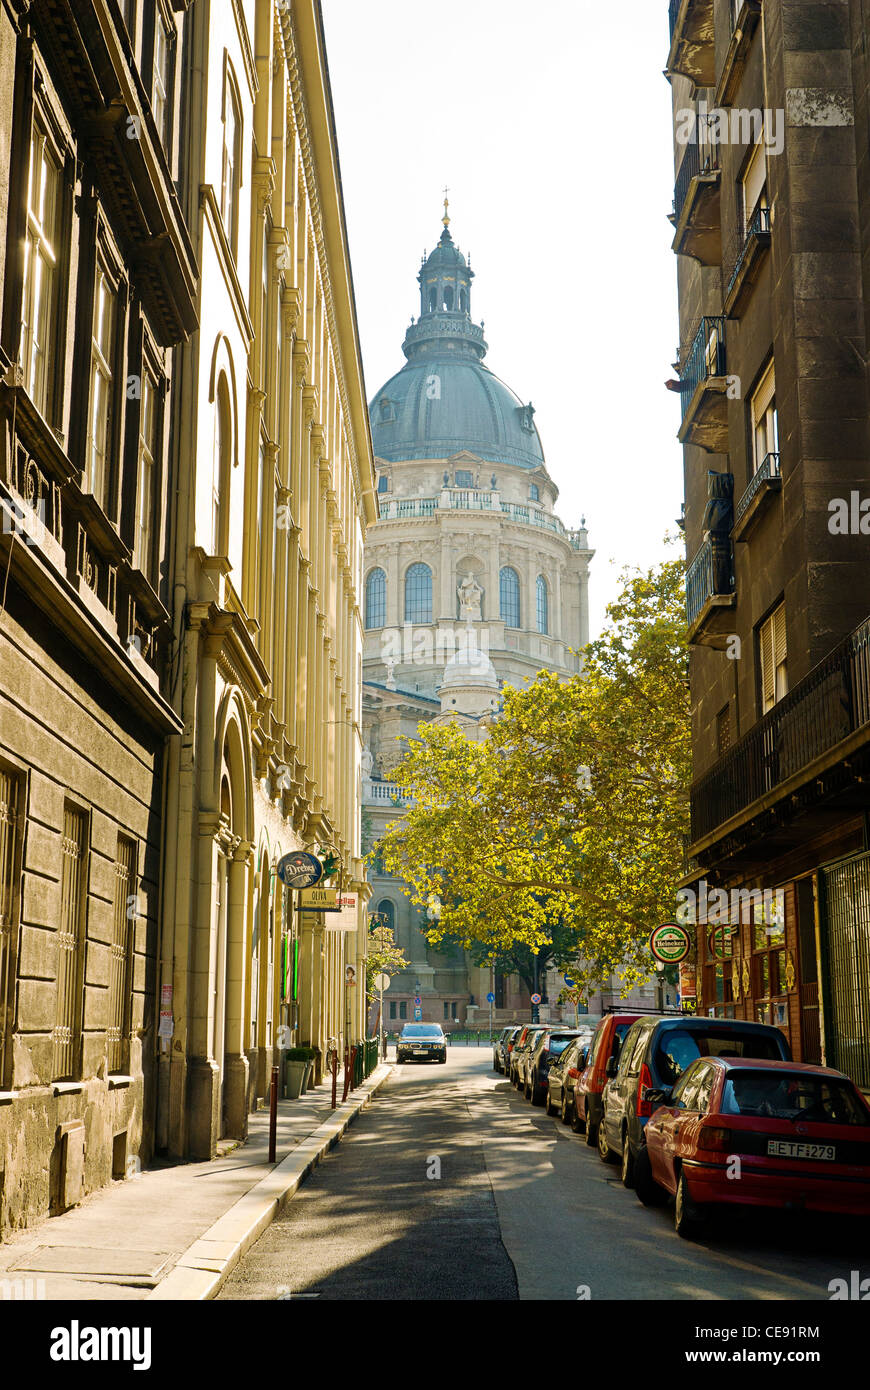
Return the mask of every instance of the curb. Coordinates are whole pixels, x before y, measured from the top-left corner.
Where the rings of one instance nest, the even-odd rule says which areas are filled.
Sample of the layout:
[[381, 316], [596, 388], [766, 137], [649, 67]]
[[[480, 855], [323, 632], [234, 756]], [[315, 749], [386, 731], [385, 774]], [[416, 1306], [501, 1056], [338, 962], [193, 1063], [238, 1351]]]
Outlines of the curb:
[[360, 1086], [354, 1096], [337, 1107], [332, 1117], [325, 1121], [247, 1192], [180, 1256], [172, 1270], [148, 1296], [147, 1300], [199, 1301], [213, 1299], [235, 1266], [291, 1199], [300, 1185], [324, 1155], [339, 1142], [348, 1127], [392, 1072], [393, 1065], [381, 1063], [369, 1079]]

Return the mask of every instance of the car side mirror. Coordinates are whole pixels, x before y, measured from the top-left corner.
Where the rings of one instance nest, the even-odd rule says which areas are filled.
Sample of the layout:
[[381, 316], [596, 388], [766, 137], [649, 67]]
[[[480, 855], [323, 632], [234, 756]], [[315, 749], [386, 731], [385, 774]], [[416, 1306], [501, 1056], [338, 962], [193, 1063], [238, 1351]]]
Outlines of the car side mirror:
[[616, 1076], [618, 1069], [618, 1059], [612, 1056], [607, 1060], [605, 1071], [607, 1077], [612, 1078]]
[[647, 1103], [654, 1105], [668, 1105], [672, 1100], [672, 1093], [670, 1089], [665, 1089], [650, 1087], [644, 1087], [642, 1094], [642, 1100]]

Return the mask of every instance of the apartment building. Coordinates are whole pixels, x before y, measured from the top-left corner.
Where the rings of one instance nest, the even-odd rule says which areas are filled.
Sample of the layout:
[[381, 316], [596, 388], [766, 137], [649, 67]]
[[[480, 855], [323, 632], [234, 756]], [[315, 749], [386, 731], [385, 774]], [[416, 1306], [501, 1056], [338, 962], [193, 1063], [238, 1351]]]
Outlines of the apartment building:
[[867, 61], [859, 0], [671, 0], [667, 74], [673, 89], [675, 176], [673, 248], [678, 258], [680, 346], [677, 362], [685, 465], [685, 521], [694, 779], [688, 890], [772, 890], [732, 915], [697, 915], [699, 1008], [772, 1023], [787, 1032], [795, 1057], [839, 1067], [870, 1087], [870, 563], [867, 338], [870, 285], [870, 168]]

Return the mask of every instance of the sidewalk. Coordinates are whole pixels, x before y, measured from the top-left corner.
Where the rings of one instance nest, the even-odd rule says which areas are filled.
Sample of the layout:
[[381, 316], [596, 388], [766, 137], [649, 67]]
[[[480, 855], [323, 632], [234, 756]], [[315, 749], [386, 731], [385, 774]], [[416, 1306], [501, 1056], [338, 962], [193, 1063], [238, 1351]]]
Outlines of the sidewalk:
[[278, 1101], [277, 1164], [268, 1163], [268, 1109], [249, 1115], [249, 1139], [220, 1158], [207, 1162], [160, 1164], [90, 1195], [81, 1206], [10, 1237], [0, 1247], [0, 1299], [20, 1297], [100, 1301], [211, 1298], [245, 1250], [256, 1240], [319, 1159], [332, 1147], [393, 1069], [383, 1062], [342, 1104], [340, 1085], [337, 1109], [331, 1110], [331, 1080], [295, 1101]]

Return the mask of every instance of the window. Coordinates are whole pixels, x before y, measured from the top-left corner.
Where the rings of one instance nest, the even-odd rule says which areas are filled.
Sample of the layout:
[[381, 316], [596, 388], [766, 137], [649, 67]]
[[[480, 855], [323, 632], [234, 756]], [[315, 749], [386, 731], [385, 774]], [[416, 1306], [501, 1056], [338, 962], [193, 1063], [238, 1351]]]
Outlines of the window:
[[118, 836], [115, 878], [113, 926], [110, 961], [107, 1039], [108, 1069], [110, 1073], [125, 1072], [128, 1068], [127, 1042], [129, 1033], [133, 954], [136, 916], [136, 885], [137, 845], [123, 836]]
[[112, 427], [112, 411], [115, 377], [114, 369], [117, 304], [117, 295], [103, 266], [98, 263], [95, 287], [91, 344], [90, 401], [86, 467], [87, 486], [103, 509], [109, 511], [109, 469]]
[[225, 554], [228, 547], [228, 540], [226, 520], [226, 510], [223, 500], [229, 489], [230, 482], [232, 447], [230, 401], [226, 377], [221, 375], [218, 385], [215, 412], [215, 431], [212, 464], [210, 536], [211, 553], [215, 555]]
[[165, 147], [169, 142], [169, 103], [171, 50], [170, 37], [163, 19], [158, 12], [155, 17], [155, 24], [151, 102], [153, 115], [161, 142]]
[[546, 581], [542, 575], [538, 575], [536, 583], [536, 611], [537, 629], [540, 634], [548, 635], [548, 591]]
[[499, 583], [499, 597], [500, 617], [506, 627], [520, 628], [520, 589], [518, 573], [512, 568], [504, 567], [500, 570]]
[[155, 476], [157, 452], [158, 401], [156, 384], [149, 373], [143, 371], [140, 406], [138, 444], [136, 516], [134, 544], [134, 562], [153, 585], [153, 531], [155, 508]]
[[406, 1001], [399, 1001], [399, 1018], [403, 1020], [407, 1018], [407, 1005]]
[[20, 781], [16, 775], [0, 768], [0, 1089], [4, 1088], [7, 1080], [8, 1048], [14, 1003], [14, 952], [17, 935], [15, 920]]
[[774, 367], [771, 362], [750, 401], [752, 437], [752, 459], [753, 473], [757, 472], [770, 454], [778, 457], [779, 450]]
[[53, 1076], [55, 1080], [76, 1079], [81, 1066], [81, 1048], [82, 988], [81, 971], [84, 924], [87, 817], [85, 813], [67, 804], [65, 808], [62, 843], [61, 912], [57, 941], [56, 1011], [53, 1035]]
[[228, 65], [224, 81], [223, 120], [223, 146], [221, 200], [221, 217], [233, 257], [237, 254], [238, 209], [241, 165], [241, 112], [238, 96]]
[[34, 121], [30, 149], [19, 359], [26, 390], [43, 416], [49, 414], [53, 346], [50, 335], [56, 330], [55, 307], [57, 297], [58, 235], [61, 194], [61, 168], [40, 125]]
[[529, 488], [529, 498], [533, 501], [540, 501], [539, 485], [532, 483]]
[[365, 628], [369, 630], [384, 627], [386, 612], [386, 575], [382, 569], [376, 568], [370, 572], [366, 579], [365, 592]]
[[378, 477], [377, 491], [382, 494], [389, 492], [389, 477], [385, 474], [380, 474]]
[[380, 918], [380, 925], [389, 930], [393, 931], [395, 927], [395, 911], [393, 902], [385, 899], [379, 903], [377, 911]]
[[769, 230], [767, 223], [760, 224], [757, 215], [768, 207], [766, 176], [767, 175], [764, 139], [763, 134], [754, 147], [740, 181], [740, 199], [742, 210], [744, 232]]
[[788, 691], [785, 606], [783, 602], [760, 627], [758, 636], [761, 679], [761, 692], [762, 714], [767, 713]]
[[424, 563], [415, 563], [407, 570], [405, 578], [405, 622], [432, 623], [432, 570]]
[[397, 1015], [396, 1008], [396, 1001], [390, 1001], [389, 1010], [389, 1015], [390, 1019], [395, 1019]]
[[455, 474], [455, 486], [461, 488], [472, 488], [474, 485], [473, 473], [469, 470], [456, 469]]
[[756, 1022], [776, 1024], [781, 1021], [787, 1004], [787, 989], [788, 954], [786, 949], [785, 924], [778, 893], [774, 893], [770, 901], [753, 907], [752, 944], [753, 957], [751, 982], [754, 1001]]

